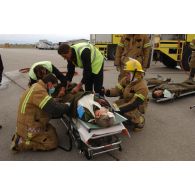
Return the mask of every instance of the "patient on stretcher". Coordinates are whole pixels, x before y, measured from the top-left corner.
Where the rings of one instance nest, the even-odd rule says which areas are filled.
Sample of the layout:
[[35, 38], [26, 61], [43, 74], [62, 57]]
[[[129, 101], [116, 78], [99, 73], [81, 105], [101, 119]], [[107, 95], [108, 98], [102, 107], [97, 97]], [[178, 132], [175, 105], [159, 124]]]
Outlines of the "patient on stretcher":
[[180, 83], [166, 83], [161, 85], [154, 88], [152, 92], [152, 96], [154, 99], [167, 98], [175, 98], [180, 96], [181, 95], [186, 93], [195, 91], [195, 82], [188, 80], [185, 81]]
[[162, 84], [165, 84], [170, 82], [171, 80], [171, 78], [166, 78], [166, 79], [161, 76], [162, 75], [157, 75], [157, 77], [155, 78], [145, 78], [145, 79], [147, 83], [148, 88], [153, 88]]
[[111, 111], [110, 105], [109, 104], [105, 99], [95, 96], [95, 94], [88, 92], [81, 91], [76, 94], [72, 94], [69, 89], [68, 91], [67, 89], [65, 96], [61, 98], [60, 102], [69, 102], [70, 104], [70, 116], [75, 119], [78, 118], [86, 122], [92, 123], [104, 128], [109, 127], [113, 125], [115, 121], [115, 116]]

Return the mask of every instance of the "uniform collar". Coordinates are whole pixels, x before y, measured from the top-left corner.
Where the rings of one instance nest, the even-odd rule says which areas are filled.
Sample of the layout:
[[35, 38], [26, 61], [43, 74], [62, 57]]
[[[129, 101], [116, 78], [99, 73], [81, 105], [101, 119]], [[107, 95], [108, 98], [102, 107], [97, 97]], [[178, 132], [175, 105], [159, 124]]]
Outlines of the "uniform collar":
[[47, 90], [45, 83], [41, 80], [38, 80], [37, 84], [41, 85], [43, 87]]

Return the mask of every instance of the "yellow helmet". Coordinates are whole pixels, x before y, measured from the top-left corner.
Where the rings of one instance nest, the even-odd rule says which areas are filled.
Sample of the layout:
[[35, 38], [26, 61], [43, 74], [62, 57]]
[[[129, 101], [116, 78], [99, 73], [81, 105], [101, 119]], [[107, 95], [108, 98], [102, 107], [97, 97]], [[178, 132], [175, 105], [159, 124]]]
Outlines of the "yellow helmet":
[[135, 72], [133, 71], [143, 72], [144, 74], [144, 71], [140, 62], [132, 58], [129, 58], [129, 59], [125, 64], [124, 70], [126, 71]]

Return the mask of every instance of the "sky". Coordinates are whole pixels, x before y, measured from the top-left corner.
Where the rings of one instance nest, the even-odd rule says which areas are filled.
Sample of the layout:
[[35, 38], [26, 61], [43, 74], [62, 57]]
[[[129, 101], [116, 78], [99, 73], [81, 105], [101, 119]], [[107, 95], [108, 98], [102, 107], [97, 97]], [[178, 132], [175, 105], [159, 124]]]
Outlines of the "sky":
[[56, 43], [61, 41], [62, 42], [69, 40], [78, 39], [90, 39], [90, 34], [86, 34], [82, 33], [84, 34], [0, 34], [0, 44], [8, 43], [19, 44], [28, 44], [28, 43], [32, 44], [37, 42], [42, 39], [46, 39], [51, 42]]

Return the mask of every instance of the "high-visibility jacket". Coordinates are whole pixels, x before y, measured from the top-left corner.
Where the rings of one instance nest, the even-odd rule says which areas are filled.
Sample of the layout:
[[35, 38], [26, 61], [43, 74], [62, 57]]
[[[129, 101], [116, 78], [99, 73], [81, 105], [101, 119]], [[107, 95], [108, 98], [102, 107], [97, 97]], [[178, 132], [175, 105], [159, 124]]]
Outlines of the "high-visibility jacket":
[[34, 63], [31, 67], [29, 73], [29, 77], [34, 80], [37, 80], [37, 77], [34, 72], [34, 68], [38, 65], [41, 65], [45, 68], [51, 73], [53, 72], [53, 69], [51, 61], [39, 61], [41, 62]]
[[115, 58], [115, 65], [119, 66], [123, 66], [124, 62], [123, 61], [124, 58], [129, 57], [133, 58], [137, 60], [142, 64], [143, 68], [147, 68], [149, 65], [149, 63], [151, 47], [150, 41], [147, 35], [143, 34], [134, 34], [136, 35], [130, 34], [127, 34], [123, 35], [120, 42], [117, 47]]
[[80, 43], [70, 46], [75, 50], [76, 54], [77, 62], [76, 66], [81, 67], [79, 68], [83, 68], [83, 66], [84, 66], [82, 62], [81, 57], [83, 50], [87, 48], [90, 49], [91, 53], [91, 59], [92, 69], [92, 73], [97, 74], [98, 74], [103, 64], [104, 57], [103, 56], [99, 50], [94, 46], [92, 44], [86, 43]]

